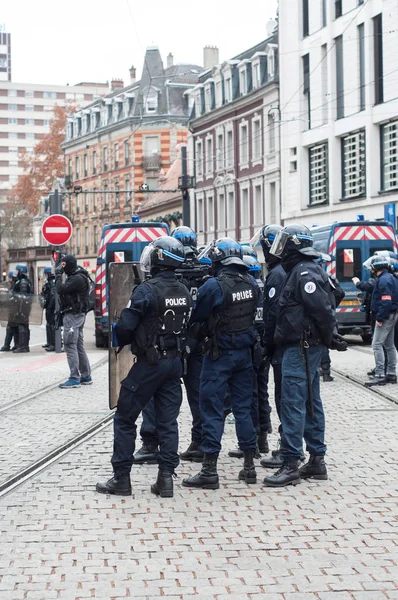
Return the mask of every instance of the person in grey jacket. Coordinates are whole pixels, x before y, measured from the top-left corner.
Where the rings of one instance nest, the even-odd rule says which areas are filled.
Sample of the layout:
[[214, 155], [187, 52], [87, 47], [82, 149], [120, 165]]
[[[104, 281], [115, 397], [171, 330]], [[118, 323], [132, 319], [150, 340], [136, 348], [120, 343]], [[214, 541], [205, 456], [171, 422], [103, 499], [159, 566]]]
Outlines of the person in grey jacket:
[[[70, 378], [60, 385], [59, 388], [77, 388], [81, 385], [91, 385], [92, 381], [90, 364], [83, 343], [83, 331], [89, 300], [89, 280], [87, 272], [82, 268], [77, 266], [76, 258], [71, 255], [67, 255], [62, 258], [61, 265], [55, 269], [56, 289], [60, 297], [60, 308], [63, 319], [64, 335], [64, 345], [70, 370]], [[64, 272], [68, 276], [64, 284], [61, 279]]]

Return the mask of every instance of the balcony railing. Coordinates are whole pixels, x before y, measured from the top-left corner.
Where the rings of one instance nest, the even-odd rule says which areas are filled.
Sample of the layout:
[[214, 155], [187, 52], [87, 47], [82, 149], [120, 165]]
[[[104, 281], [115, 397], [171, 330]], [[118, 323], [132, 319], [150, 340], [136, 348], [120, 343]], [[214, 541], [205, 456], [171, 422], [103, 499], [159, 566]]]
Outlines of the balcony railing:
[[161, 157], [159, 153], [155, 153], [157, 154], [148, 155], [144, 155], [142, 161], [142, 166], [144, 170], [160, 170], [161, 164]]

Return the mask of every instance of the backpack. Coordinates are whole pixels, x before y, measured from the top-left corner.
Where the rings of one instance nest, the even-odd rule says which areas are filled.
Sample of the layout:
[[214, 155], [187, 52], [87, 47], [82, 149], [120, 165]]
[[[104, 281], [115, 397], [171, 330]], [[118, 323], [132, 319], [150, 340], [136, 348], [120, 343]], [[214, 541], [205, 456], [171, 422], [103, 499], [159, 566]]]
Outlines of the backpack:
[[86, 312], [86, 314], [91, 311], [95, 310], [95, 283], [92, 278], [88, 275], [89, 283], [89, 287], [88, 304]]

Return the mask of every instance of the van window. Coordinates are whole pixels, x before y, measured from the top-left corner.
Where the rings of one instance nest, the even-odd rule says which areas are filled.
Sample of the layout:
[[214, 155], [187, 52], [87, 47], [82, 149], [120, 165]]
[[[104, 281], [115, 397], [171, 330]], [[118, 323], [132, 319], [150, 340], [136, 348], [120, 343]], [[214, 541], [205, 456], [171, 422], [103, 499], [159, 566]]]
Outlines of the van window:
[[[107, 247], [106, 256], [106, 264], [114, 262], [131, 262], [133, 259], [132, 254], [133, 254], [132, 250], [108, 249]], [[117, 256], [114, 256], [116, 252]]]
[[336, 256], [336, 273], [337, 279], [341, 282], [351, 282], [352, 277], [357, 277], [362, 280], [362, 264], [363, 262], [360, 248], [338, 248]]
[[319, 252], [323, 253], [328, 254], [329, 250], [330, 229], [317, 232], [311, 232], [313, 237], [314, 241], [313, 247]]
[[393, 250], [392, 245], [382, 245], [384, 246], [374, 245], [376, 246], [371, 245], [370, 248], [370, 256], [372, 256], [378, 251], [386, 251], [393, 252]]

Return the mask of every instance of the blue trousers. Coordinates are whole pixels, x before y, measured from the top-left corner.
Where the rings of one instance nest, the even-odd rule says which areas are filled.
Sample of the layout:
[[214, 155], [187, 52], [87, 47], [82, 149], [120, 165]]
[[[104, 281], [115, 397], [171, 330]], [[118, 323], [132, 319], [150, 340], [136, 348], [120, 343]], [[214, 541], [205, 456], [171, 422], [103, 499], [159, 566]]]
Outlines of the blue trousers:
[[115, 475], [119, 476], [130, 473], [135, 449], [136, 429], [136, 421], [139, 415], [151, 398], [153, 398], [155, 413], [155, 424], [159, 439], [160, 448], [158, 460], [160, 468], [173, 472], [179, 463], [178, 448], [178, 426], [177, 421], [182, 399], [182, 394], [180, 380], [182, 368], [180, 357], [161, 359], [157, 365], [150, 365], [144, 360], [138, 360], [133, 366], [125, 380], [123, 380], [114, 421], [114, 446], [112, 460], [112, 464]]
[[[187, 360], [187, 371], [183, 378], [192, 417], [191, 437], [192, 441], [201, 442], [202, 436], [202, 425], [199, 404], [199, 395], [200, 377], [203, 361], [203, 354], [200, 352], [194, 352]], [[154, 402], [151, 400], [142, 411], [142, 422], [140, 430], [140, 436], [144, 443], [148, 446], [158, 447], [159, 442], [158, 434], [156, 430]]]
[[307, 411], [308, 387], [306, 367], [302, 348], [298, 345], [286, 349], [283, 356], [282, 369], [282, 385], [281, 418], [282, 427], [281, 450], [285, 459], [298, 459], [302, 453], [304, 437], [308, 453], [316, 455], [322, 455], [326, 454], [325, 435], [325, 419], [322, 402], [320, 395], [320, 379], [318, 370], [324, 350], [324, 345], [312, 346], [308, 349], [313, 400], [314, 415], [312, 419]]
[[211, 360], [207, 354], [204, 358], [200, 382], [200, 407], [202, 418], [202, 424], [203, 438], [201, 448], [207, 454], [214, 454], [218, 455], [221, 449], [221, 441], [224, 425], [224, 410], [226, 393], [229, 388], [230, 399], [232, 410], [235, 417], [235, 425], [239, 446], [242, 450], [255, 449], [256, 443], [256, 434], [251, 415], [251, 410], [253, 398], [253, 375], [252, 352], [251, 348], [223, 351], [217, 360]]

